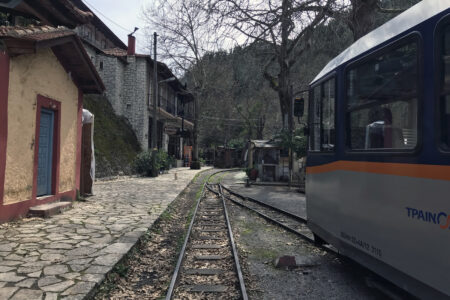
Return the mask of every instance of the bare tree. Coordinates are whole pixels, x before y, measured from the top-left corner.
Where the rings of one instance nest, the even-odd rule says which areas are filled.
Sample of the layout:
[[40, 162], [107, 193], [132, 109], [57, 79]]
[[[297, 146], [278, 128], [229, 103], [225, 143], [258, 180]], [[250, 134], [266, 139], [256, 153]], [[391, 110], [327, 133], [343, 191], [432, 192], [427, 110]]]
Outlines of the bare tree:
[[[385, 22], [397, 14], [402, 12], [421, 0], [350, 0], [351, 5], [351, 9], [349, 13], [345, 13], [344, 18], [353, 34], [353, 37], [355, 41]], [[381, 14], [385, 14], [384, 18]]]
[[193, 159], [198, 161], [198, 131], [199, 109], [199, 99], [204, 98], [205, 86], [208, 79], [208, 75], [202, 59], [206, 53], [219, 50], [223, 41], [220, 37], [223, 29], [219, 26], [213, 27], [208, 14], [203, 8], [205, 4], [202, 0], [157, 0], [144, 10], [144, 17], [150, 28], [158, 33], [160, 42], [159, 47], [162, 52], [163, 59], [169, 59], [171, 65], [179, 75], [188, 75], [192, 82], [192, 86], [189, 87], [189, 91], [193, 93], [196, 104], [194, 126], [194, 144]]
[[214, 12], [221, 24], [225, 24], [248, 42], [260, 42], [268, 45], [272, 54], [264, 69], [264, 76], [269, 82], [271, 87], [277, 92], [282, 116], [283, 127], [292, 128], [293, 122], [291, 109], [292, 87], [291, 69], [301, 53], [308, 49], [308, 41], [316, 26], [326, 21], [330, 10], [335, 9], [336, 0], [262, 0], [258, 1], [252, 0], [210, 0], [210, 10]]
[[[217, 18], [213, 20], [206, 0], [158, 0], [145, 9], [144, 16], [149, 28], [159, 34], [159, 51], [161, 56], [180, 75], [185, 77], [189, 82], [188, 89], [195, 95], [195, 99], [199, 102], [196, 119], [201, 121], [194, 129], [194, 140], [198, 134], [208, 142], [215, 142], [221, 141], [225, 143], [237, 133], [242, 138], [245, 131], [248, 138], [262, 137], [266, 122], [273, 123], [274, 116], [265, 117], [266, 112], [273, 106], [263, 104], [273, 100], [273, 93], [267, 93], [267, 87], [256, 90], [253, 85], [248, 84], [248, 78], [262, 78], [249, 73], [260, 72], [262, 59], [249, 59], [250, 54], [242, 54], [248, 52], [240, 47], [239, 54], [233, 54], [237, 48], [232, 47], [237, 43], [230, 32], [235, 29], [222, 25]], [[239, 71], [251, 64], [255, 65], [243, 78], [235, 75], [244, 72]], [[246, 94], [241, 92], [251, 86], [252, 90]], [[235, 62], [234, 57], [241, 57], [240, 62]], [[222, 50], [233, 48], [231, 52]], [[216, 139], [212, 134], [219, 135]]]

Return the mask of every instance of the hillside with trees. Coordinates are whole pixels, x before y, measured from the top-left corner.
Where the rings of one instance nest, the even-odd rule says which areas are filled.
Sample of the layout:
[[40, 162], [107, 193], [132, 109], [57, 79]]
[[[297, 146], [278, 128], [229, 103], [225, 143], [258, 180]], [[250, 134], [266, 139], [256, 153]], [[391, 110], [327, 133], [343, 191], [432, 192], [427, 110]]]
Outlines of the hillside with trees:
[[307, 98], [306, 89], [312, 80], [329, 61], [359, 38], [419, 1], [415, 0], [353, 0], [349, 2], [332, 0], [317, 0], [311, 1], [289, 0], [273, 1], [269, 3], [244, 0], [235, 1], [227, 0], [201, 1], [184, 0], [180, 1], [158, 1], [144, 12], [150, 25], [161, 33], [161, 48], [165, 59], [185, 77], [189, 88], [199, 100], [199, 140], [202, 147], [217, 145], [233, 146], [242, 144], [249, 139], [271, 138], [292, 123], [294, 129], [299, 124], [291, 116], [289, 104], [292, 98], [299, 95]]

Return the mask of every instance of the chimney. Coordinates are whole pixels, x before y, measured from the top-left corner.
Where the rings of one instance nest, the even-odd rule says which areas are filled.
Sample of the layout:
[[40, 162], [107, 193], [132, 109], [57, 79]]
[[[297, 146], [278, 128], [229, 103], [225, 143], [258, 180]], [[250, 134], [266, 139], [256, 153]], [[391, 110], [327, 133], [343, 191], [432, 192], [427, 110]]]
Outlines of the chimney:
[[127, 55], [135, 55], [136, 42], [136, 38], [132, 35], [128, 35], [128, 46]]

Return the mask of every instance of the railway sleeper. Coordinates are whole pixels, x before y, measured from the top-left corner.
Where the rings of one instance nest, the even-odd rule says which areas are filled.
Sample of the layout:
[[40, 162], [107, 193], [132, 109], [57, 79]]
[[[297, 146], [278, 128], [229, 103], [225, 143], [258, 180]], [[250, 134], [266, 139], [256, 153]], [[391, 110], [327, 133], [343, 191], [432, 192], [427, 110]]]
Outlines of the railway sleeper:
[[195, 259], [198, 260], [222, 260], [228, 257], [225, 256], [219, 255], [195, 255]]
[[220, 275], [224, 273], [224, 270], [222, 269], [188, 269], [184, 272], [188, 275], [206, 275], [204, 276], [211, 275]]
[[195, 249], [221, 249], [225, 246], [214, 244], [199, 244], [197, 245], [192, 245], [192, 248]]
[[193, 285], [189, 286], [186, 286], [184, 287], [186, 291], [192, 292], [196, 292], [215, 293], [222, 293], [227, 292], [228, 288], [227, 286], [223, 285]]

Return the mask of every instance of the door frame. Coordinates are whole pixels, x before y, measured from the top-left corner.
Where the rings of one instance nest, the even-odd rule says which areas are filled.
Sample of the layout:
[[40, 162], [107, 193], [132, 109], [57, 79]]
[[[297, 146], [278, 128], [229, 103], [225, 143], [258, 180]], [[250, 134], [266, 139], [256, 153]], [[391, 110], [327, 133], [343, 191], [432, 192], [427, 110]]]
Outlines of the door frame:
[[4, 52], [0, 52], [0, 218], [1, 216], [1, 206], [3, 205], [4, 193], [5, 176], [7, 148], [8, 122], [8, 104], [9, 82], [9, 76], [10, 60], [8, 54]]
[[41, 112], [42, 108], [54, 111], [54, 120], [53, 143], [52, 167], [51, 186], [52, 184], [51, 195], [40, 197], [39, 200], [46, 200], [50, 197], [56, 197], [59, 193], [59, 184], [60, 162], [60, 139], [61, 117], [61, 102], [49, 98], [41, 95], [37, 95], [36, 116], [36, 126], [34, 146], [33, 182], [32, 196], [33, 202], [37, 202], [37, 186], [38, 164], [39, 144], [40, 126]]

